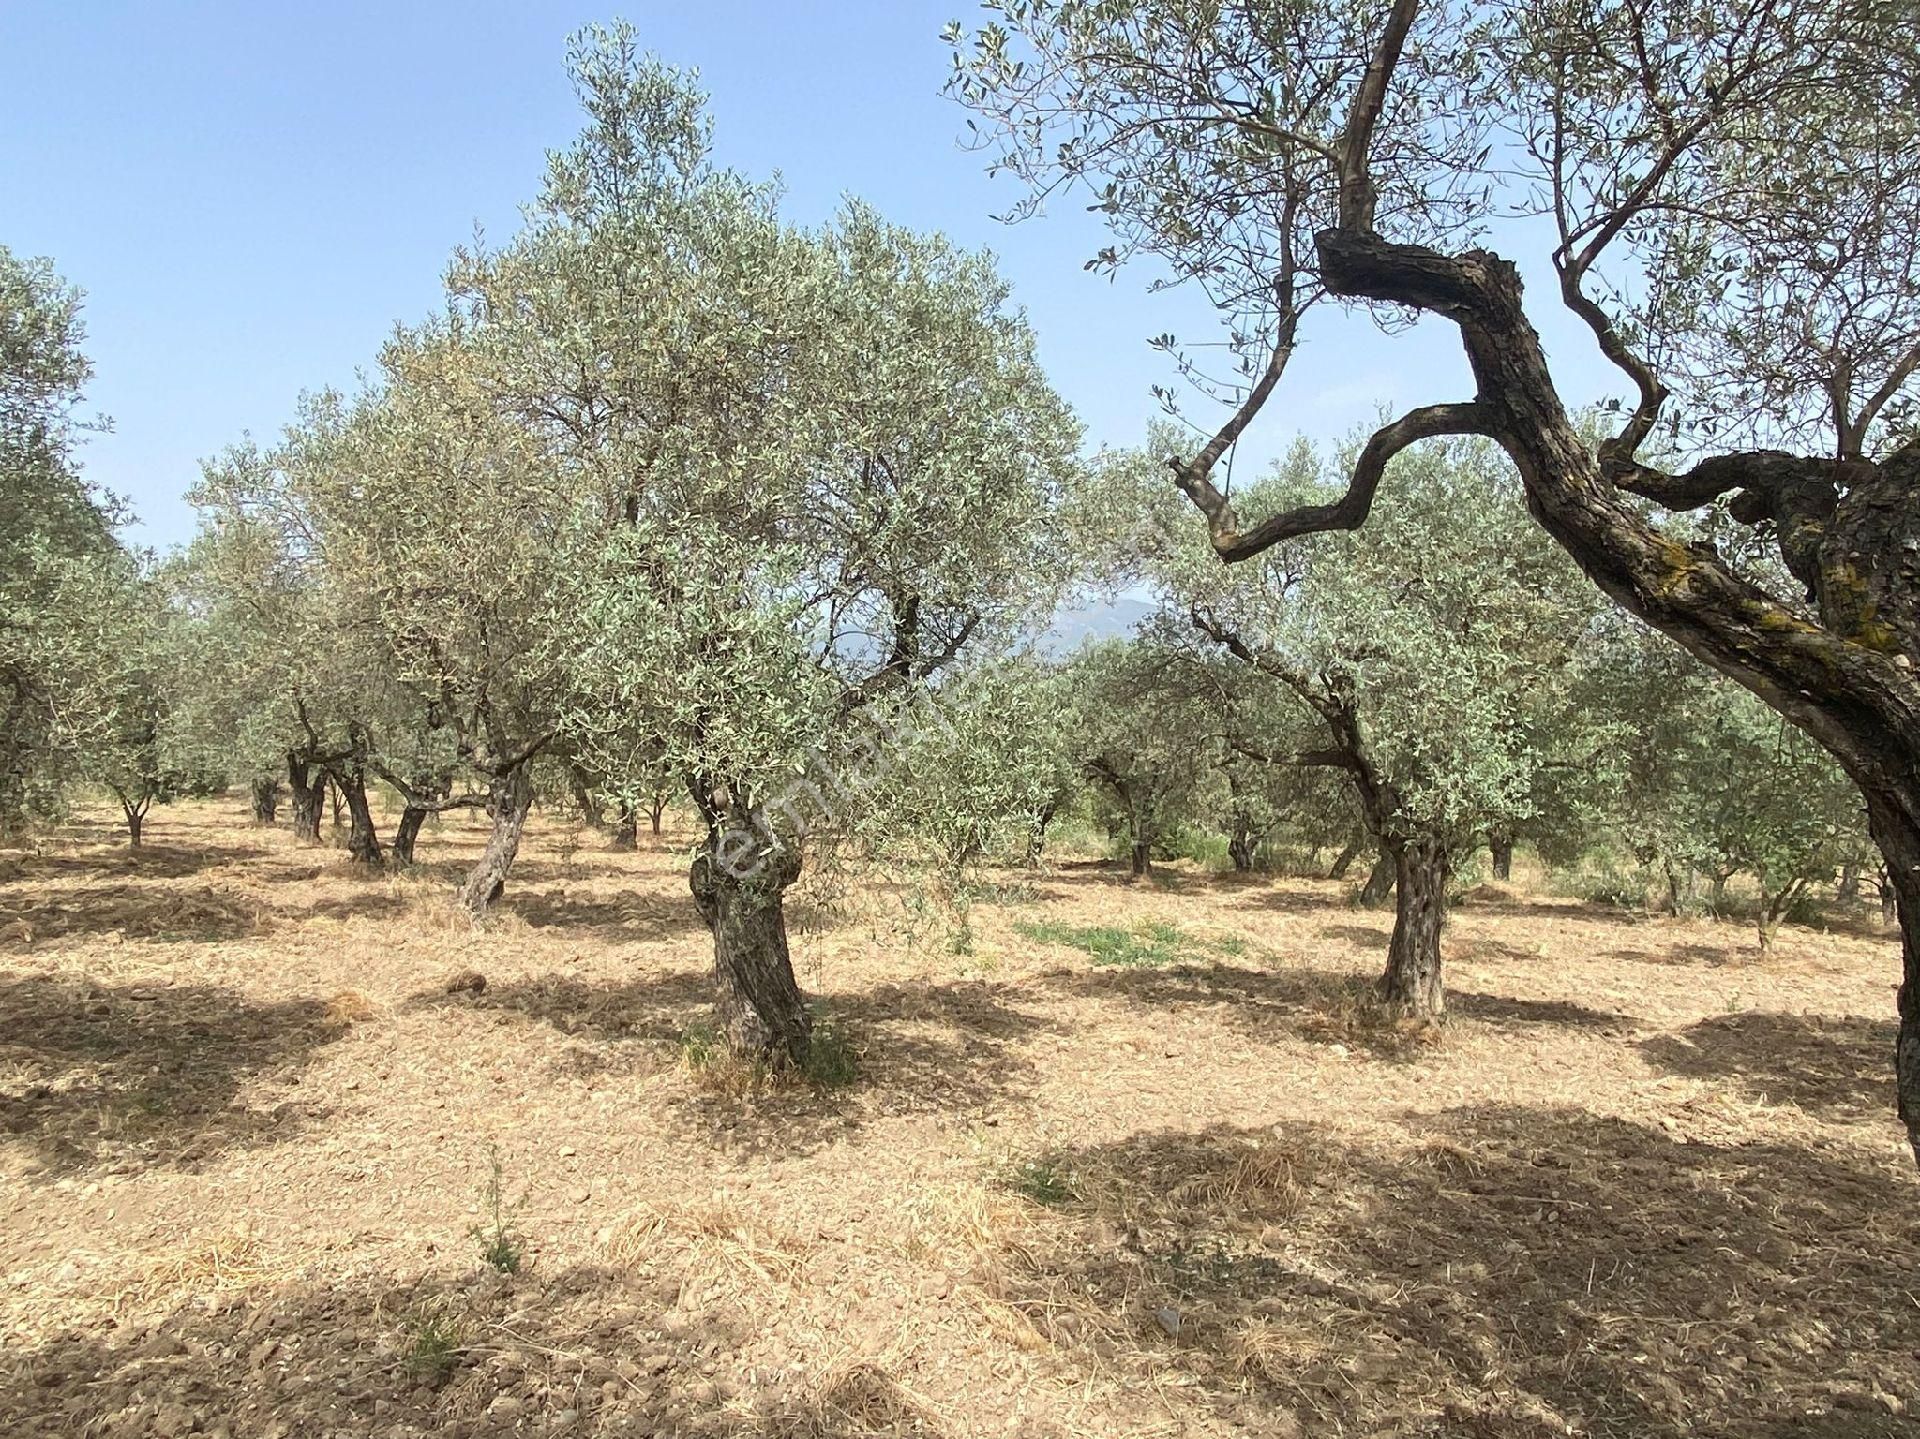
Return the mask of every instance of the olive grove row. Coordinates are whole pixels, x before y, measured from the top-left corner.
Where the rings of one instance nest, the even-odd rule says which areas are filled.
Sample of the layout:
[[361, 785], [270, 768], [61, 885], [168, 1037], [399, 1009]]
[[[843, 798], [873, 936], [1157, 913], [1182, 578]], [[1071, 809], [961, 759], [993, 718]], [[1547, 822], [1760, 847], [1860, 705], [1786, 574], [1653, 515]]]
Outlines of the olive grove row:
[[[1279, 843], [1365, 862], [1397, 908], [1382, 989], [1395, 1011], [1442, 1011], [1441, 928], [1462, 865], [1484, 848], [1501, 872], [1517, 841], [1557, 865], [1600, 851], [1644, 868], [1676, 909], [1744, 874], [1757, 886], [1762, 941], [1810, 885], [1867, 876], [1913, 924], [1914, 718], [1910, 381], [1920, 356], [1895, 333], [1915, 294], [1866, 295], [1914, 220], [1822, 181], [1871, 256], [1833, 256], [1820, 273], [1857, 302], [1830, 314], [1788, 295], [1818, 219], [1752, 179], [1788, 95], [1863, 147], [1840, 100], [1901, 81], [1861, 57], [1907, 35], [1872, 7], [1755, 7], [1720, 53], [1722, 22], [1683, 7], [1480, 8], [1015, 4], [956, 46], [955, 88], [1000, 162], [1044, 193], [1089, 184], [1117, 231], [1104, 264], [1148, 251], [1208, 290], [1248, 363], [1219, 429], [1163, 422], [1138, 451], [1089, 454], [991, 260], [852, 204], [819, 230], [783, 221], [776, 189], [716, 164], [703, 95], [619, 28], [585, 32], [569, 57], [586, 120], [506, 245], [455, 252], [439, 313], [395, 332], [357, 393], [318, 392], [272, 444], [239, 443], [204, 467], [195, 542], [163, 560], [128, 552], [76, 466], [85, 378], [76, 296], [44, 265], [1, 254], [0, 823], [29, 824], [85, 780], [119, 797], [135, 844], [148, 805], [190, 788], [248, 787], [264, 820], [288, 791], [295, 834], [318, 842], [327, 792], [344, 804], [354, 862], [407, 865], [432, 814], [484, 808], [491, 830], [458, 898], [480, 920], [506, 887], [530, 809], [567, 804], [632, 843], [638, 814], [690, 805], [689, 896], [713, 933], [718, 1018], [734, 1049], [781, 1064], [805, 1057], [810, 1020], [788, 959], [782, 897], [820, 833], [926, 863], [958, 905], [981, 862], [1040, 857], [1054, 816], [1090, 812], [1140, 873], [1181, 833], [1210, 827], [1242, 868]], [[1314, 307], [1344, 301], [1396, 323], [1424, 309], [1460, 326], [1481, 395], [1406, 415], [1331, 451], [1301, 444], [1268, 474], [1229, 493], [1214, 468], [1275, 391]], [[1564, 299], [1638, 388], [1632, 407], [1571, 416], [1557, 398], [1510, 266], [1472, 241], [1505, 172], [1495, 145], [1540, 165]], [[1065, 600], [1096, 591], [1151, 595], [1155, 613], [1136, 635], [1060, 655], [1045, 637]], [[1758, 336], [1758, 319], [1794, 303], [1807, 332], [1861, 340], [1844, 384]], [[1716, 432], [1795, 437], [1819, 425], [1821, 386], [1842, 433], [1838, 461], [1712, 448]], [[1613, 243], [1638, 255], [1636, 299], [1592, 296]], [[1646, 83], [1624, 99], [1587, 72], [1617, 59]], [[1685, 384], [1710, 401], [1660, 428]]]

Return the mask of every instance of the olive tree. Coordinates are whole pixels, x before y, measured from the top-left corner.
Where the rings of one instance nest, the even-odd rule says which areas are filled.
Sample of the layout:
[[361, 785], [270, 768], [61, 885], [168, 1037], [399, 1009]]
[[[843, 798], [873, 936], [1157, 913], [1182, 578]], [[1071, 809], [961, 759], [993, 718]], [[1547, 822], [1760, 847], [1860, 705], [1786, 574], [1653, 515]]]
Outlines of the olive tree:
[[[1734, 10], [1673, 0], [1514, 0], [1487, 6], [1306, 0], [1275, 6], [1009, 0], [970, 45], [956, 26], [956, 93], [983, 115], [1002, 160], [1043, 191], [1085, 183], [1116, 222], [1115, 261], [1149, 250], [1210, 289], [1251, 363], [1230, 415], [1199, 447], [1168, 457], [1222, 559], [1238, 561], [1302, 533], [1361, 525], [1392, 455], [1434, 434], [1483, 434], [1510, 454], [1534, 516], [1610, 597], [1755, 694], [1828, 750], [1859, 789], [1899, 903], [1904, 963], [1896, 1060], [1899, 1107], [1920, 1158], [1920, 512], [1912, 501], [1920, 457], [1912, 420], [1919, 373], [1920, 13], [1901, 0], [1771, 0]], [[1367, 310], [1390, 338], [1408, 315], [1429, 315], [1457, 329], [1475, 388], [1471, 397], [1419, 407], [1383, 426], [1360, 452], [1342, 494], [1249, 521], [1218, 482], [1215, 466], [1272, 397], [1302, 335], [1302, 316], [1324, 297]], [[1500, 232], [1545, 252], [1559, 301], [1625, 381], [1613, 428], [1594, 439], [1571, 418], [1511, 260], [1486, 244], [1486, 221], [1517, 209], [1539, 221]], [[1717, 549], [1678, 542], [1658, 517], [1718, 503], [1773, 549], [1797, 584], [1790, 592], [1754, 582]], [[1683, 462], [1659, 464], [1647, 443], [1665, 427]]]
[[80, 412], [91, 367], [82, 351], [81, 293], [62, 282], [47, 261], [22, 259], [0, 245], [0, 832], [58, 811], [65, 785], [77, 775], [82, 732], [95, 717], [78, 698], [94, 665], [79, 617], [126, 563], [112, 532], [119, 513], [111, 500], [89, 487], [78, 470], [77, 444], [89, 425]]
[[[1460, 857], [1490, 834], [1535, 819], [1553, 771], [1604, 775], [1606, 741], [1577, 704], [1577, 662], [1597, 605], [1571, 564], [1526, 517], [1505, 461], [1491, 445], [1462, 443], [1410, 452], [1397, 461], [1386, 483], [1395, 502], [1378, 523], [1356, 534], [1296, 538], [1234, 568], [1222, 567], [1165, 492], [1141, 502], [1159, 521], [1142, 532], [1141, 549], [1173, 619], [1266, 681], [1266, 707], [1293, 705], [1307, 726], [1286, 750], [1229, 733], [1233, 749], [1272, 765], [1323, 768], [1344, 776], [1369, 831], [1394, 864], [1396, 916], [1382, 985], [1389, 1007], [1414, 1016], [1444, 1013], [1441, 943], [1451, 877]], [[1237, 498], [1250, 514], [1277, 512], [1335, 490], [1314, 452], [1298, 446], [1283, 467], [1245, 486]]]
[[581, 554], [554, 570], [558, 615], [538, 653], [559, 675], [560, 741], [616, 794], [662, 763], [678, 775], [700, 821], [689, 886], [713, 936], [719, 1018], [734, 1050], [781, 1065], [805, 1059], [811, 1026], [788, 956], [782, 895], [799, 873], [805, 828], [866, 802], [857, 773], [898, 731], [913, 695], [971, 646], [1016, 633], [1047, 607], [1059, 568], [1047, 562], [1050, 523], [1072, 471], [1078, 429], [1039, 371], [1031, 335], [988, 258], [893, 226], [857, 204], [814, 233], [783, 223], [775, 191], [713, 164], [703, 97], [689, 78], [642, 55], [625, 27], [581, 35], [570, 61], [588, 123], [574, 146], [557, 154], [523, 232], [499, 250], [465, 254], [454, 267], [454, 305], [475, 334], [477, 389], [489, 414], [533, 450], [530, 471], [565, 497], [556, 508], [580, 518]]
[[1595, 649], [1593, 701], [1631, 718], [1623, 733], [1620, 784], [1609, 808], [1609, 827], [1625, 847], [1664, 879], [1669, 905], [1677, 911], [1690, 901], [1696, 877], [1706, 877], [1713, 907], [1724, 907], [1726, 884], [1737, 874], [1749, 875], [1760, 892], [1754, 912], [1761, 948], [1771, 947], [1779, 923], [1810, 888], [1830, 881], [1869, 848], [1859, 796], [1829, 755], [1775, 712], [1637, 622], [1627, 621]]

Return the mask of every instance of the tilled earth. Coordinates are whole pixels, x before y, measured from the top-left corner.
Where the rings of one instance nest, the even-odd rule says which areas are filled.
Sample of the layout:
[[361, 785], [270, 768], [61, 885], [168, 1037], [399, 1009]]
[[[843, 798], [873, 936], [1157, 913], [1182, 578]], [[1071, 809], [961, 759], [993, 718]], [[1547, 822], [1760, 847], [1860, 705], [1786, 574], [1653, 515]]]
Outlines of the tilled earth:
[[[1892, 1109], [1893, 942], [1864, 914], [1825, 932], [1789, 927], [1763, 959], [1745, 928], [1622, 913], [1511, 889], [1475, 891], [1448, 930], [1452, 1017], [1441, 1032], [1379, 1026], [1365, 999], [1391, 921], [1323, 881], [1205, 876], [1178, 865], [1142, 885], [1091, 861], [996, 875], [959, 955], [908, 884], [815, 874], [793, 905], [796, 962], [857, 1072], [844, 1086], [767, 1088], [697, 1068], [709, 956], [673, 834], [626, 855], [553, 818], [534, 826], [497, 920], [475, 933], [448, 908], [451, 883], [482, 837], [463, 821], [426, 834], [413, 876], [359, 877], [339, 852], [239, 822], [231, 800], [162, 810], [134, 855], [99, 815], [0, 866], [0, 1435], [637, 1435], [739, 1436], [1892, 1435], [1920, 1430], [1920, 1186]], [[1092, 925], [1138, 931], [1150, 964], [1099, 964], [1075, 936]], [[486, 988], [447, 991], [469, 969]]]

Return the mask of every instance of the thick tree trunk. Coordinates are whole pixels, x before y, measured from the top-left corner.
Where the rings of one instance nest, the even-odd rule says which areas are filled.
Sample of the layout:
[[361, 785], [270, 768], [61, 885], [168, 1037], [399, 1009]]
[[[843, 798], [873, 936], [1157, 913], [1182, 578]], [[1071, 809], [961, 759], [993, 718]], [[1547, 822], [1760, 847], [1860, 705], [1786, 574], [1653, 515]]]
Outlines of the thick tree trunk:
[[1920, 1163], [1920, 800], [1911, 797], [1867, 793], [1868, 824], [1885, 860], [1887, 887], [1894, 897], [1902, 944], [1902, 979], [1897, 1002], [1899, 1018], [1895, 1058], [1897, 1105], [1916, 1159]]
[[1130, 872], [1132, 877], [1137, 878], [1149, 875], [1151, 866], [1150, 851], [1151, 847], [1148, 841], [1135, 837], [1130, 846]]
[[613, 837], [614, 849], [622, 851], [636, 850], [638, 845], [638, 808], [629, 801], [622, 799], [619, 803]]
[[385, 866], [383, 851], [371, 813], [366, 788], [364, 771], [356, 768], [333, 776], [332, 781], [337, 801], [343, 797], [350, 819], [350, 824], [347, 846], [350, 856], [355, 863], [377, 870]]
[[130, 848], [141, 848], [144, 817], [144, 810], [123, 806], [129, 838]]
[[1842, 867], [1836, 890], [1836, 899], [1843, 903], [1851, 903], [1859, 900], [1860, 888], [1860, 878], [1858, 864], [1849, 862]]
[[654, 796], [648, 807], [648, 812], [651, 834], [656, 838], [661, 835], [664, 811], [667, 803], [666, 793], [662, 792]]
[[1500, 881], [1510, 880], [1513, 846], [1513, 838], [1511, 834], [1503, 831], [1495, 831], [1489, 838], [1493, 878]]
[[752, 1062], [764, 1062], [777, 1070], [805, 1065], [810, 1046], [811, 1020], [790, 962], [783, 907], [784, 890], [800, 875], [799, 857], [790, 849], [755, 850], [751, 868], [735, 855], [730, 865], [713, 841], [694, 858], [689, 877], [691, 893], [713, 936], [717, 1019], [733, 1055]]
[[1365, 906], [1382, 904], [1395, 887], [1397, 870], [1394, 854], [1383, 844], [1379, 850], [1372, 868], [1356, 897], [1356, 903]]
[[531, 780], [525, 765], [520, 765], [504, 776], [495, 778], [490, 787], [488, 810], [494, 823], [482, 855], [468, 875], [461, 892], [461, 903], [475, 920], [483, 918], [487, 909], [501, 894], [518, 849], [533, 796]]
[[296, 837], [310, 843], [319, 843], [320, 824], [323, 805], [324, 778], [310, 782], [310, 765], [291, 756], [288, 761], [289, 785], [292, 799], [293, 827]]
[[391, 857], [394, 864], [400, 867], [410, 867], [414, 860], [415, 841], [429, 810], [416, 806], [407, 806], [398, 822], [391, 842]]
[[1444, 844], [1420, 837], [1401, 844], [1395, 852], [1397, 893], [1396, 916], [1382, 988], [1389, 1011], [1404, 1016], [1439, 1017], [1445, 1010], [1442, 974], [1441, 938], [1446, 916], [1449, 861]]
[[1366, 837], [1363, 833], [1351, 838], [1335, 859], [1328, 873], [1328, 879], [1337, 881], [1343, 879], [1351, 865], [1365, 845]]
[[272, 776], [261, 776], [253, 779], [250, 788], [253, 820], [258, 824], [271, 825], [276, 821], [280, 787], [278, 779]]
[[1248, 872], [1253, 869], [1258, 843], [1245, 822], [1236, 820], [1229, 837], [1228, 851], [1235, 870], [1239, 872]]

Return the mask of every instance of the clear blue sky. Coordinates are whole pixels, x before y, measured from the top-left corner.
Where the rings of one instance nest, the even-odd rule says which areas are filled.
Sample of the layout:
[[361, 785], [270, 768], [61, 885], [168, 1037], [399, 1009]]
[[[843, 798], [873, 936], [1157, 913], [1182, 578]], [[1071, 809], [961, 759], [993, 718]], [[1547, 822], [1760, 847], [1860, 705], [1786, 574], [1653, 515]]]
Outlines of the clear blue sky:
[[[1019, 192], [960, 146], [963, 112], [939, 93], [948, 65], [941, 24], [973, 13], [962, 0], [788, 4], [727, 0], [599, 6], [507, 0], [334, 0], [315, 6], [115, 0], [0, 0], [0, 245], [49, 258], [87, 293], [88, 349], [98, 371], [90, 402], [115, 422], [85, 453], [88, 475], [131, 500], [143, 520], [134, 537], [160, 546], [187, 538], [194, 518], [182, 498], [203, 459], [246, 432], [272, 437], [302, 390], [349, 383], [396, 321], [417, 319], [435, 306], [445, 257], [479, 225], [503, 239], [538, 185], [546, 150], [566, 144], [578, 126], [563, 63], [564, 37], [583, 23], [624, 13], [668, 61], [698, 67], [711, 97], [721, 158], [756, 177], [781, 172], [795, 222], [819, 222], [849, 193], [868, 199], [892, 219], [994, 248], [1034, 322], [1050, 376], [1084, 418], [1093, 442], [1135, 443], [1154, 409], [1147, 387], [1172, 377], [1149, 335], [1214, 339], [1214, 322], [1195, 295], [1148, 295], [1144, 268], [1111, 283], [1082, 271], [1104, 232], [1076, 201], [1013, 228], [992, 220]], [[1333, 321], [1305, 348], [1240, 464], [1281, 452], [1296, 430], [1329, 439], [1391, 407], [1467, 396], [1456, 342], [1442, 327], [1386, 343]], [[1570, 347], [1587, 384], [1600, 378], [1580, 347]]]

